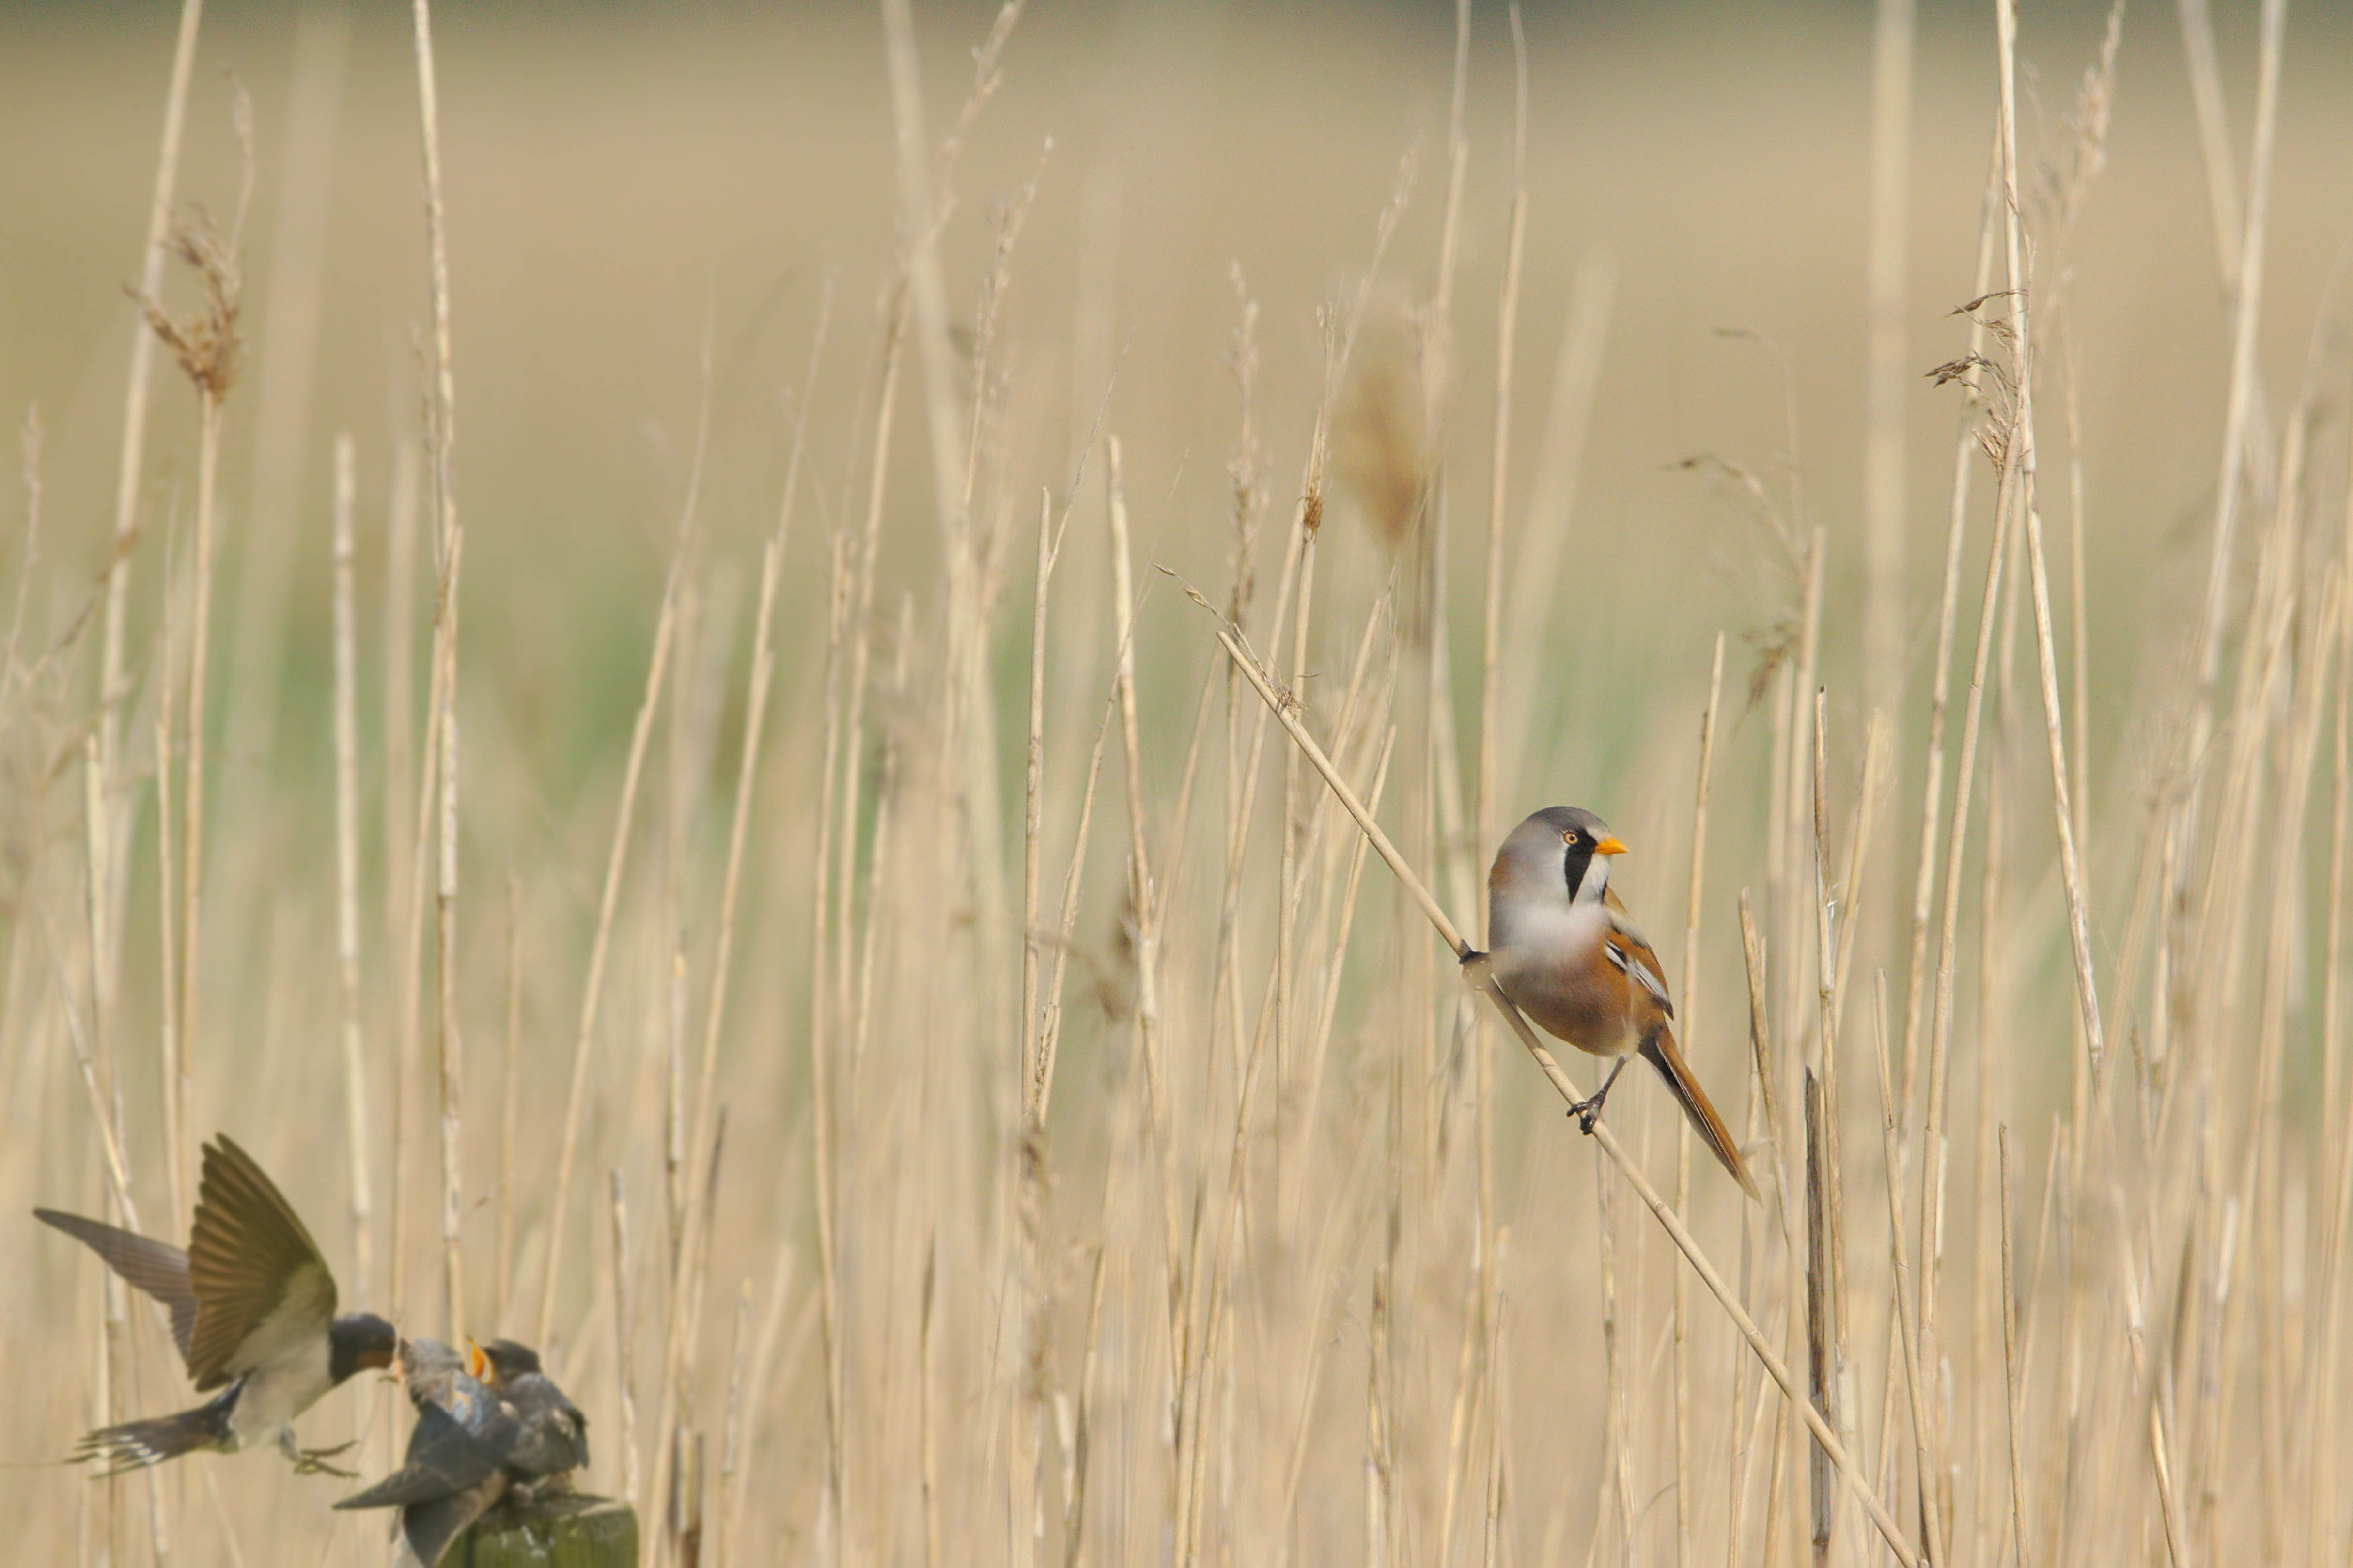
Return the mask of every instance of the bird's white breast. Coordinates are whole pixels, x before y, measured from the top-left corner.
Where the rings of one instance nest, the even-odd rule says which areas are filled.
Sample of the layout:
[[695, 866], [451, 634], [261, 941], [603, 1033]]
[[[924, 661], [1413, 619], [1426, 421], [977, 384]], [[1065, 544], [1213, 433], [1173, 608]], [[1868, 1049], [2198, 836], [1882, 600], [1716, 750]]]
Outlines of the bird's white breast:
[[1527, 900], [1513, 910], [1508, 931], [1502, 932], [1493, 958], [1494, 971], [1509, 991], [1513, 978], [1545, 970], [1558, 970], [1588, 959], [1611, 927], [1608, 910], [1600, 902], [1572, 903], [1565, 900]]
[[314, 1324], [287, 1323], [284, 1319], [301, 1315], [281, 1313], [266, 1320], [242, 1348], [252, 1363], [229, 1417], [237, 1448], [277, 1444], [280, 1431], [332, 1388], [330, 1337]]

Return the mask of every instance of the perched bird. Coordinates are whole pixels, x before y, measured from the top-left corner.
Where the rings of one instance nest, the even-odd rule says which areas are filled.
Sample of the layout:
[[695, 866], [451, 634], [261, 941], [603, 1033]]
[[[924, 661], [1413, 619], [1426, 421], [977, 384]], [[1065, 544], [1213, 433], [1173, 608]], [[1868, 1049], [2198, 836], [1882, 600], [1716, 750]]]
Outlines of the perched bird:
[[34, 1210], [40, 1220], [86, 1243], [126, 1281], [164, 1303], [191, 1381], [198, 1391], [223, 1390], [208, 1403], [174, 1415], [104, 1427], [82, 1437], [73, 1458], [103, 1463], [110, 1474], [205, 1449], [230, 1452], [273, 1441], [301, 1473], [335, 1470], [323, 1460], [342, 1449], [303, 1450], [297, 1446], [290, 1423], [326, 1393], [360, 1371], [390, 1366], [397, 1340], [391, 1323], [370, 1312], [338, 1316], [335, 1281], [318, 1247], [284, 1196], [247, 1152], [224, 1134], [206, 1145], [187, 1251], [91, 1219], [47, 1209]]
[[539, 1487], [568, 1481], [570, 1472], [589, 1464], [586, 1417], [543, 1371], [537, 1351], [509, 1340], [496, 1339], [478, 1347], [487, 1367], [481, 1374], [491, 1390], [512, 1406], [522, 1424], [522, 1436], [503, 1461], [510, 1473]]
[[[1692, 1074], [1677, 1047], [1672, 1026], [1673, 1013], [1658, 957], [1608, 885], [1610, 858], [1627, 850], [1598, 816], [1577, 807], [1550, 807], [1529, 816], [1504, 840], [1490, 870], [1489, 973], [1504, 996], [1545, 1030], [1580, 1049], [1616, 1061], [1593, 1097], [1570, 1108], [1589, 1134], [1618, 1074], [1637, 1051], [1656, 1068], [1704, 1142], [1753, 1199], [1757, 1191], [1729, 1131]], [[1470, 952], [1466, 965], [1483, 956]]]
[[464, 1353], [433, 1340], [404, 1341], [400, 1353], [404, 1381], [417, 1415], [403, 1466], [392, 1475], [335, 1505], [338, 1510], [399, 1508], [401, 1535], [416, 1562], [432, 1568], [463, 1532], [503, 1500], [567, 1488], [570, 1471], [587, 1463], [585, 1418], [542, 1369], [535, 1351], [501, 1340], [486, 1348], [470, 1342]]
[[459, 1535], [503, 1496], [508, 1484], [499, 1457], [519, 1440], [522, 1423], [512, 1408], [474, 1375], [481, 1363], [438, 1341], [412, 1339], [401, 1342], [399, 1358], [404, 1384], [417, 1415], [402, 1468], [368, 1489], [335, 1503], [338, 1510], [392, 1507], [401, 1510], [399, 1531], [417, 1562], [434, 1565]]

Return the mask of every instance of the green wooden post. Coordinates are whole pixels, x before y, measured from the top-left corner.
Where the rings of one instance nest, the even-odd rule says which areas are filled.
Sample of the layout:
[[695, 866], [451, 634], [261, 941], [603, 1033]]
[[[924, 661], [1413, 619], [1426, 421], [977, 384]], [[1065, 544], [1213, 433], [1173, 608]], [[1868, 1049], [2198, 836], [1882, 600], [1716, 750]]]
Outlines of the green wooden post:
[[636, 1568], [639, 1551], [638, 1522], [633, 1510], [625, 1501], [578, 1495], [563, 1495], [494, 1510], [460, 1539], [444, 1559], [444, 1568]]

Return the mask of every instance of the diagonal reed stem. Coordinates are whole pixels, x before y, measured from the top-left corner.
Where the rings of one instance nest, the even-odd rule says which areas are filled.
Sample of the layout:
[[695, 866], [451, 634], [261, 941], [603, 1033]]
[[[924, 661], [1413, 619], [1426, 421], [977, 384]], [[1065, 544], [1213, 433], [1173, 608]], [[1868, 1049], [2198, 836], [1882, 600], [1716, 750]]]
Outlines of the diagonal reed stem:
[[[1477, 953], [1364, 806], [1235, 632], [1199, 593], [1185, 584], [1187, 595], [1218, 619], [1217, 636], [1229, 657], [1330, 787], [1447, 944], [1464, 963], [1466, 980], [1487, 995], [1566, 1102], [1575, 1104], [1583, 1099], [1575, 1085], [1490, 976]], [[1856, 1496], [1892, 1553], [1906, 1568], [1918, 1568], [1901, 1530], [1836, 1435], [1809, 1403], [1788, 1369], [1675, 1212], [1622, 1147], [1607, 1122], [1596, 1122], [1592, 1135], [1658, 1219], [1717, 1300]]]

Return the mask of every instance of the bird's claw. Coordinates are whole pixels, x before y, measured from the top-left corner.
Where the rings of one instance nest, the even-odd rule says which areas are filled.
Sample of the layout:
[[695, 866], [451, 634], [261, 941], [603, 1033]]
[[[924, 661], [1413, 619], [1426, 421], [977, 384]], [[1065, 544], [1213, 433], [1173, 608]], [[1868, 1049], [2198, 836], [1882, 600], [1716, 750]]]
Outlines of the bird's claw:
[[1573, 1103], [1567, 1109], [1567, 1114], [1577, 1120], [1583, 1133], [1588, 1137], [1594, 1133], [1603, 1105], [1603, 1097], [1599, 1095]]
[[293, 1449], [290, 1455], [296, 1475], [325, 1474], [344, 1479], [355, 1479], [358, 1476], [358, 1470], [345, 1468], [328, 1463], [328, 1459], [353, 1447], [357, 1440], [353, 1439], [331, 1447], [313, 1449]]

